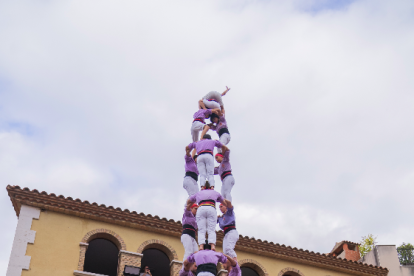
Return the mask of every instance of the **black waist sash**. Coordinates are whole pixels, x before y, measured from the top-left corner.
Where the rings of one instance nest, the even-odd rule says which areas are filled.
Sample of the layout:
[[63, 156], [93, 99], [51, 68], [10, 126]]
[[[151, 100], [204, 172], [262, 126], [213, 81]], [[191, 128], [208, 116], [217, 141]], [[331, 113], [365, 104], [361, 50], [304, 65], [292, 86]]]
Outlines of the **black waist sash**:
[[201, 272], [209, 272], [216, 276], [217, 272], [217, 265], [213, 263], [204, 263], [206, 264], [197, 265], [197, 274]]
[[225, 226], [223, 230], [224, 230], [224, 234], [226, 235], [229, 231], [237, 229], [236, 228], [235, 223]]
[[221, 180], [222, 180], [229, 175], [231, 175], [231, 171], [226, 171], [222, 173], [221, 176]]
[[190, 171], [186, 171], [185, 176], [189, 176], [191, 177], [196, 181], [198, 181], [198, 175], [194, 172]]
[[216, 207], [216, 202], [217, 201], [213, 200], [209, 199], [211, 200], [203, 200], [199, 202], [199, 206], [201, 207], [202, 206], [210, 206], [214, 208], [216, 208], [215, 205]]
[[184, 224], [183, 227], [182, 235], [183, 234], [187, 234], [189, 235], [195, 239], [196, 230], [193, 226], [188, 224]]
[[225, 133], [230, 134], [228, 130], [228, 128], [221, 128], [218, 133], [219, 137]]
[[209, 150], [204, 150], [202, 151], [201, 151], [197, 153], [198, 155], [207, 154], [211, 154], [213, 157], [213, 151]]

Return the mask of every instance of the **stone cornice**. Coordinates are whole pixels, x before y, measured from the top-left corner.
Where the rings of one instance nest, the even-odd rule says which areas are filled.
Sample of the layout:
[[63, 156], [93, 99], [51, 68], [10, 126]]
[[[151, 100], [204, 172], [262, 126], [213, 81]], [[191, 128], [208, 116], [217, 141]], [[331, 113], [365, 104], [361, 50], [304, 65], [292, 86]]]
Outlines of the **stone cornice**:
[[[44, 210], [48, 210], [89, 219], [155, 232], [176, 237], [181, 237], [182, 226], [181, 222], [144, 214], [121, 209], [80, 200], [69, 197], [59, 196], [26, 188], [22, 189], [18, 186], [12, 186], [8, 185], [7, 190], [17, 215], [19, 215], [21, 204], [37, 207]], [[250, 252], [259, 255], [291, 261], [356, 275], [366, 276], [371, 275], [385, 276], [389, 273], [386, 268], [378, 267], [327, 255], [273, 243], [240, 235], [239, 241], [237, 243], [236, 249], [241, 251]], [[222, 231], [217, 232], [217, 243], [221, 245], [224, 236]]]

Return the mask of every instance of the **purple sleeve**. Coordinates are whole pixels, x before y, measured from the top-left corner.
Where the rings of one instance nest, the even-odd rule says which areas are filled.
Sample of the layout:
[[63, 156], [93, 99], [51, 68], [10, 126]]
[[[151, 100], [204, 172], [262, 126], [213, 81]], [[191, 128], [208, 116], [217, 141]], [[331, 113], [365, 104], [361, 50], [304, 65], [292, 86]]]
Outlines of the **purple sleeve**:
[[179, 276], [188, 276], [189, 275], [189, 271], [185, 271], [184, 266], [183, 266], [179, 273]]
[[222, 253], [218, 253], [220, 254], [219, 258], [219, 262], [224, 263], [228, 262], [227, 261], [227, 257]]
[[184, 212], [184, 216], [187, 217], [191, 217], [192, 215], [191, 209], [189, 210], [188, 211], [185, 207]]
[[194, 255], [194, 253], [190, 255], [187, 259], [188, 262], [193, 263], [195, 262]]
[[185, 161], [188, 162], [190, 162], [192, 158], [193, 157], [189, 156], [185, 155], [184, 158], [185, 156]]
[[218, 169], [218, 167], [215, 167], [214, 170], [214, 175], [215, 175], [219, 174]]
[[218, 196], [216, 201], [222, 203], [223, 203], [224, 199], [221, 195], [221, 194], [217, 192]]
[[192, 202], [196, 202], [196, 197], [197, 193], [195, 194], [190, 197], [189, 198], [190, 201]]
[[223, 161], [228, 161], [226, 162], [231, 161], [229, 159], [230, 151], [231, 150], [227, 150], [224, 155]]
[[234, 206], [233, 208], [229, 208], [228, 206], [226, 214], [229, 214], [227, 215], [232, 216], [233, 214]]
[[223, 146], [221, 142], [217, 140], [215, 140], [215, 145], [217, 148], [221, 148]]
[[241, 270], [239, 265], [238, 264], [237, 262], [235, 267], [234, 265], [232, 268], [232, 269], [228, 275], [229, 276], [241, 276]]
[[205, 115], [211, 115], [212, 113], [211, 109], [206, 109], [204, 112]]
[[219, 117], [220, 122], [226, 123], [225, 117], [223, 115]]
[[196, 145], [196, 142], [192, 142], [194, 143], [190, 143], [188, 146], [190, 150], [194, 149]]

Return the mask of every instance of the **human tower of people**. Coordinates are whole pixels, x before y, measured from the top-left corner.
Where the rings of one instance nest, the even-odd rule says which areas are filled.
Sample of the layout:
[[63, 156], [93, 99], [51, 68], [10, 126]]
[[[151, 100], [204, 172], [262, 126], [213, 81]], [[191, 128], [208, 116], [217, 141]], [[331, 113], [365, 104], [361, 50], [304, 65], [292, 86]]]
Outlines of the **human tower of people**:
[[[241, 276], [241, 270], [237, 262], [235, 247], [239, 235], [236, 229], [234, 209], [232, 202], [231, 191], [235, 183], [230, 164], [230, 151], [227, 145], [230, 141], [230, 135], [225, 117], [225, 111], [222, 97], [230, 90], [227, 86], [225, 91], [221, 93], [214, 91], [210, 92], [199, 101], [199, 109], [194, 115], [191, 127], [192, 141], [185, 149], [185, 176], [182, 184], [189, 196], [184, 208], [184, 212], [182, 222], [183, 228], [181, 240], [185, 250], [183, 265], [179, 276], [192, 276], [196, 274], [200, 276], [207, 276], [216, 275], [218, 262], [222, 262], [223, 268], [229, 271], [229, 276]], [[216, 251], [216, 235], [215, 228], [217, 223], [224, 232], [223, 247], [223, 253]], [[215, 186], [214, 175], [220, 175], [222, 183], [221, 193], [214, 190]], [[214, 129], [219, 136], [219, 140], [213, 140], [207, 132]], [[217, 216], [216, 202], [220, 202], [220, 209], [222, 215]], [[219, 163], [219, 167], [214, 167], [214, 158]], [[211, 124], [206, 124], [205, 119], [210, 119]], [[196, 231], [198, 231], [198, 244], [196, 240]], [[218, 149], [214, 157], [214, 147]], [[202, 190], [199, 190], [198, 179]], [[206, 232], [209, 237], [206, 241]]]

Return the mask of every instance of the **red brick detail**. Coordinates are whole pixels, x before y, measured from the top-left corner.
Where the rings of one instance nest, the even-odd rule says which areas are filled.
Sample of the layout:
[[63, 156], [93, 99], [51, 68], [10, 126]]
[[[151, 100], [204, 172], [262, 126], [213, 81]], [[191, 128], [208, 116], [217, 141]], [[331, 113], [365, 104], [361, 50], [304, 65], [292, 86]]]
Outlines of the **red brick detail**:
[[144, 250], [152, 248], [158, 249], [162, 251], [169, 257], [170, 261], [174, 260], [178, 260], [178, 256], [176, 252], [169, 244], [164, 241], [156, 239], [152, 239], [146, 241], [141, 244], [137, 250], [137, 253], [141, 253], [142, 254]]
[[265, 269], [263, 265], [260, 264], [260, 263], [253, 259], [245, 259], [238, 261], [240, 267], [248, 267], [256, 271], [259, 275], [260, 276], [268, 276], [267, 270]]

